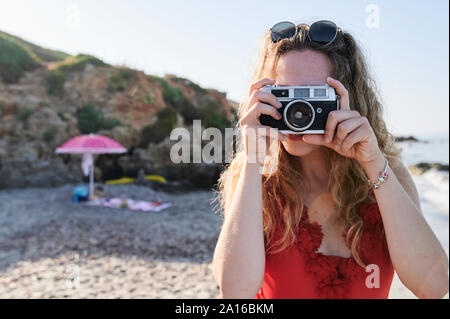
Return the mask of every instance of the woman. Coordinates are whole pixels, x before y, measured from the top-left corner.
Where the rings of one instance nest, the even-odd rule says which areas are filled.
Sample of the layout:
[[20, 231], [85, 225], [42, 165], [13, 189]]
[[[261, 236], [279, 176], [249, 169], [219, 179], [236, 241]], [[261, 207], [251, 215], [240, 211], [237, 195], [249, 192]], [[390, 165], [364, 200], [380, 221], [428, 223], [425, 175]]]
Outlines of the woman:
[[[336, 27], [331, 21], [320, 21], [310, 26], [302, 24], [290, 28], [288, 23], [277, 24], [264, 37], [259, 59], [247, 100], [241, 103], [239, 113], [242, 136], [239, 151], [220, 179], [220, 198], [225, 220], [214, 252], [213, 271], [223, 298], [387, 298], [395, 269], [403, 284], [420, 298], [441, 298], [448, 292], [448, 262], [446, 254], [422, 215], [417, 190], [411, 177], [402, 163], [393, 137], [388, 131], [382, 117], [382, 107], [361, 51], [351, 34]], [[296, 86], [325, 84], [332, 86], [340, 97], [340, 109], [329, 113], [324, 134], [304, 135], [284, 135], [278, 132], [274, 143], [279, 143], [278, 151], [268, 155], [279, 160], [276, 168], [271, 170], [266, 167], [277, 161], [253, 162], [247, 160], [258, 151], [249, 146], [250, 129], [262, 127], [257, 117], [264, 113], [280, 120], [279, 105], [274, 95], [258, 90], [265, 85]], [[271, 142], [267, 129], [265, 134], [268, 147]], [[377, 180], [385, 167], [384, 178]]]

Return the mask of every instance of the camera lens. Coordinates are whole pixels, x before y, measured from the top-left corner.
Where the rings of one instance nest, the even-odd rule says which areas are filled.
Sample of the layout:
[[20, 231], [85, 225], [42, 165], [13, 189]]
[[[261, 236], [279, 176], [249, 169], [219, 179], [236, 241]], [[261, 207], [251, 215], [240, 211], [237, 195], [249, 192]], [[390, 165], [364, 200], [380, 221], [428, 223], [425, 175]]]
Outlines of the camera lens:
[[315, 115], [312, 107], [309, 103], [305, 101], [301, 101], [297, 100], [298, 101], [293, 101], [287, 105], [284, 111], [284, 119], [286, 124], [291, 130], [296, 131], [300, 131], [305, 129], [309, 127], [313, 123]]

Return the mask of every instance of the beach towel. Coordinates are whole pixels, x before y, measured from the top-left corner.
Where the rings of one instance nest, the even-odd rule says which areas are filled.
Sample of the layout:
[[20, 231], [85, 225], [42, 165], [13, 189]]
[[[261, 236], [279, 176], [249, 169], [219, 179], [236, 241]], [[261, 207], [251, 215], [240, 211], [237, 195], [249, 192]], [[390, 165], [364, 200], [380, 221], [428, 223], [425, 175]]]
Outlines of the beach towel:
[[158, 212], [162, 210], [171, 206], [171, 203], [164, 203], [160, 201], [156, 201], [152, 202], [146, 201], [136, 200], [125, 198], [100, 198], [100, 199], [89, 201], [87, 205], [108, 207], [113, 208], [127, 208], [131, 210], [144, 211], [151, 211]]

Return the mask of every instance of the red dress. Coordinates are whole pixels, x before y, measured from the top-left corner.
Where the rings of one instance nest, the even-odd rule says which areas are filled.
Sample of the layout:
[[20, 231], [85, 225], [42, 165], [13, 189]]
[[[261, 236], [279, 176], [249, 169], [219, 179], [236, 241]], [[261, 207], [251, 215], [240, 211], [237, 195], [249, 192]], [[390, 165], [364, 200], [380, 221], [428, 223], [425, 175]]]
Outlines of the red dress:
[[[255, 299], [308, 299], [329, 298], [336, 299], [349, 298], [354, 299], [387, 298], [393, 278], [394, 272], [384, 236], [382, 221], [377, 203], [361, 203], [358, 209], [363, 221], [363, 234], [360, 242], [359, 255], [365, 265], [377, 265], [379, 272], [379, 281], [374, 280], [376, 273], [373, 268], [362, 268], [352, 257], [348, 258], [324, 255], [317, 251], [321, 244], [323, 235], [321, 227], [317, 222], [310, 223], [307, 212], [307, 206], [304, 207], [296, 244], [289, 247], [278, 253], [272, 254], [266, 254], [265, 270], [263, 283]], [[366, 278], [369, 282], [369, 286], [366, 285]], [[372, 285], [378, 282], [378, 287]]]

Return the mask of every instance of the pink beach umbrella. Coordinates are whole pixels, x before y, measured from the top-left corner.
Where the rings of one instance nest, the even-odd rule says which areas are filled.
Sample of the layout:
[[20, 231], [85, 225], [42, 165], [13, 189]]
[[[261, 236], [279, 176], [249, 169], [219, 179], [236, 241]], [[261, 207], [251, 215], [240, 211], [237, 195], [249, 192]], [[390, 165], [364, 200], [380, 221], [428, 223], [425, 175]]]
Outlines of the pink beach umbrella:
[[92, 134], [78, 136], [71, 139], [55, 150], [56, 154], [83, 154], [82, 167], [85, 176], [90, 174], [89, 183], [89, 195], [92, 196], [94, 192], [93, 163], [93, 155], [96, 154], [119, 153], [124, 153], [128, 151], [124, 147], [114, 140], [108, 137], [90, 133]]

